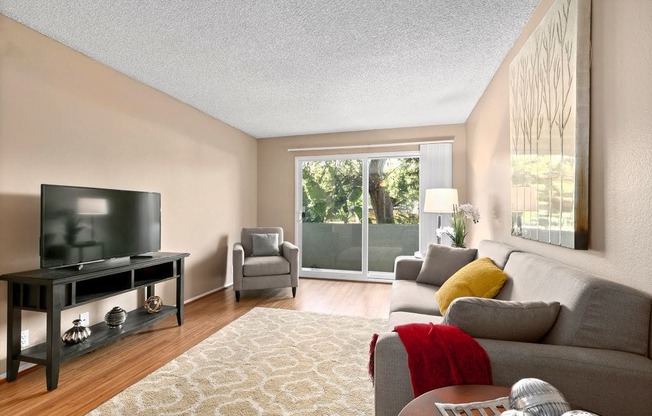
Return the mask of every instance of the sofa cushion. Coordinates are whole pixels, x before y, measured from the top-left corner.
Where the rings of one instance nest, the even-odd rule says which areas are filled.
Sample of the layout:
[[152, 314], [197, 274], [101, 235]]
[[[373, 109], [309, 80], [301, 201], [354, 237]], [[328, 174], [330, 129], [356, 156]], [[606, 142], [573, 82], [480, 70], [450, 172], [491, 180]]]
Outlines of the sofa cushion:
[[491, 240], [481, 240], [478, 245], [478, 250], [477, 257], [489, 257], [497, 267], [504, 269], [507, 262], [512, 252], [517, 251], [514, 247], [503, 243]]
[[454, 299], [465, 296], [485, 297], [489, 298], [496, 295], [503, 285], [506, 279], [505, 273], [493, 263], [491, 259], [487, 257], [482, 257], [468, 264], [459, 270], [444, 283], [435, 294], [436, 300], [442, 315], [444, 315], [449, 305]]
[[276, 256], [280, 254], [279, 249], [279, 235], [276, 233], [251, 233], [252, 243], [252, 251], [251, 256]]
[[390, 312], [400, 311], [418, 313], [430, 315], [440, 315], [439, 308], [435, 299], [435, 293], [439, 287], [426, 284], [422, 284], [411, 281], [398, 280], [393, 282], [391, 295]]
[[290, 264], [284, 257], [278, 256], [261, 256], [257, 257], [246, 257], [243, 266], [243, 277], [263, 276], [289, 274], [290, 272]]
[[443, 323], [444, 317], [427, 314], [423, 314], [411, 312], [398, 311], [390, 313], [388, 329], [393, 330], [395, 326], [407, 324], [412, 323], [428, 323], [439, 324]]
[[522, 342], [534, 342], [540, 340], [550, 329], [556, 320], [560, 307], [559, 302], [544, 302], [538, 301], [520, 302], [471, 297], [462, 297], [454, 300], [449, 306], [444, 317], [444, 323], [454, 325], [458, 327], [473, 337], [491, 339]]
[[427, 252], [416, 280], [417, 282], [440, 286], [452, 275], [461, 268], [475, 259], [477, 250], [468, 248], [455, 248], [439, 244], [429, 244]]

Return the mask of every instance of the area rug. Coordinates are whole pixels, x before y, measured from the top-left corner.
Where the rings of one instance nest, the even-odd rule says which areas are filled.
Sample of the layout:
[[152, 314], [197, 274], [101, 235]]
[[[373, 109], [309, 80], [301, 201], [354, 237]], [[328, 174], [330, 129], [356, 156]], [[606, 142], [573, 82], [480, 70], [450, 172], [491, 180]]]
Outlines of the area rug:
[[386, 327], [386, 320], [267, 308], [255, 308], [159, 369], [112, 398], [88, 414], [92, 416], [117, 415], [223, 415], [228, 416], [268, 415], [373, 415], [373, 389], [367, 373], [368, 347], [372, 334]]

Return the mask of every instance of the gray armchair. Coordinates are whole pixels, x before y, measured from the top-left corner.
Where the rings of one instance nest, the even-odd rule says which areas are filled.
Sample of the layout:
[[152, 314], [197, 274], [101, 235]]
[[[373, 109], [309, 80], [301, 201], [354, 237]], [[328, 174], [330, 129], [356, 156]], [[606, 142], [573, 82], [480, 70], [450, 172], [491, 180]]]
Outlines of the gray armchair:
[[257, 227], [255, 228], [243, 228], [241, 232], [241, 241], [234, 244], [233, 251], [233, 286], [236, 296], [236, 301], [240, 301], [240, 291], [290, 287], [295, 298], [298, 285], [298, 247], [284, 240], [283, 229], [279, 227]]

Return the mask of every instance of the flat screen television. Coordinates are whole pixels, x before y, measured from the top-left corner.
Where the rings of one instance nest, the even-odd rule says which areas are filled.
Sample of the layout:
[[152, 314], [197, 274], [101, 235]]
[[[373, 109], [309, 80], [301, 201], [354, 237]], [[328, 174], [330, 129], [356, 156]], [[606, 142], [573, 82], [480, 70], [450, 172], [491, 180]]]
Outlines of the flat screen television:
[[41, 190], [40, 263], [42, 268], [50, 268], [68, 266], [79, 266], [86, 263], [114, 258], [140, 255], [160, 250], [161, 224], [160, 203], [160, 193], [42, 184]]

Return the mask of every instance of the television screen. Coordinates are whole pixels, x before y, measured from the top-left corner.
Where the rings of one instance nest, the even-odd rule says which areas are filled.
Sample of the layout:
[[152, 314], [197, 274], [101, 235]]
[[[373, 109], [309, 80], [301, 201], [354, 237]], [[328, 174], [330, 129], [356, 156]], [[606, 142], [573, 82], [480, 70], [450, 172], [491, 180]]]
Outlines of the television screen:
[[42, 184], [41, 189], [41, 225], [40, 250], [41, 268], [47, 268], [74, 265], [106, 259], [131, 256], [160, 250], [160, 193]]

